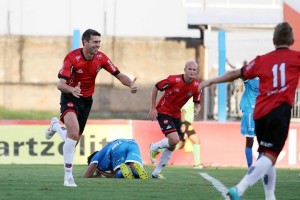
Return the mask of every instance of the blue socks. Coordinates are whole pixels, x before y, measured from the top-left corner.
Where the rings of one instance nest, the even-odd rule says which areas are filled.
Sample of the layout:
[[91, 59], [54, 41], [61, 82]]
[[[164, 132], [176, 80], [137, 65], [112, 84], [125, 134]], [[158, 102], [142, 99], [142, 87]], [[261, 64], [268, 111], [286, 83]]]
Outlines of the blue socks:
[[[120, 169], [119, 172], [118, 170], [115, 176], [117, 178], [124, 178], [123, 174], [122, 173]], [[137, 170], [132, 170], [132, 172], [135, 178], [140, 178], [137, 172], [135, 171]]]
[[115, 177], [118, 178], [124, 178], [123, 174], [122, 173], [120, 169], [118, 172], [117, 170]]
[[252, 148], [246, 147], [245, 150], [246, 157], [248, 168], [252, 165], [253, 158], [252, 155]]

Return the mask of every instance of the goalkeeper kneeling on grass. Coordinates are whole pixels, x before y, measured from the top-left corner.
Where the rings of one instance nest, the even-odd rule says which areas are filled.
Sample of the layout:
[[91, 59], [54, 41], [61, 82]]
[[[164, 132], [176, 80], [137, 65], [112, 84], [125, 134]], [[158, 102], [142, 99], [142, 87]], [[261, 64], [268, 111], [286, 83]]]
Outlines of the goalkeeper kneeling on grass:
[[100, 150], [93, 153], [87, 158], [88, 166], [84, 175], [85, 178], [95, 178], [99, 177], [116, 178], [121, 178], [132, 179], [137, 178], [144, 179], [148, 179], [147, 172], [143, 169], [142, 161], [139, 148], [137, 144], [134, 139], [116, 139], [118, 140], [111, 141]]

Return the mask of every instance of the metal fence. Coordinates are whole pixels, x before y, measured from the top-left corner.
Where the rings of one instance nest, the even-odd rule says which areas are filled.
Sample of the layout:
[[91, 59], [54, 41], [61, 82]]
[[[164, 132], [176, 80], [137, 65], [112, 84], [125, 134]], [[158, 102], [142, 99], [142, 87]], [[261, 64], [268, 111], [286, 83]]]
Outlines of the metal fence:
[[300, 88], [296, 90], [294, 102], [292, 110], [292, 118], [300, 118]]
[[[235, 83], [233, 84], [228, 84], [227, 87], [227, 103], [226, 101], [227, 109], [227, 119], [231, 119], [232, 120], [236, 119], [238, 120], [241, 118], [242, 114], [239, 108], [239, 103], [244, 90], [243, 85], [241, 85], [241, 83], [235, 81]], [[204, 112], [205, 117], [203, 118], [209, 120], [213, 119], [217, 119], [218, 108], [217, 107], [217, 95], [216, 95], [213, 100], [214, 102], [211, 109], [209, 103], [205, 105], [204, 106], [205, 111]], [[300, 88], [296, 90], [294, 102], [291, 113], [292, 115], [292, 119], [300, 119]], [[205, 102], [209, 102], [211, 97], [209, 96], [209, 92], [207, 88], [205, 91]]]

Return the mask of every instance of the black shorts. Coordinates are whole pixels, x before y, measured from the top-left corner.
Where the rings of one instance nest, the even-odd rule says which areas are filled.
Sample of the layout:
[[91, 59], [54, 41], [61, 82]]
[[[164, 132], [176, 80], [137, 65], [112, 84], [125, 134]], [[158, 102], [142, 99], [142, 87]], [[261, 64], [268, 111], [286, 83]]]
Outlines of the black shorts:
[[288, 103], [284, 103], [279, 106], [271, 111], [270, 113], [263, 117], [259, 119], [255, 120], [255, 129], [258, 142], [259, 146], [258, 152], [267, 152], [276, 157], [277, 157], [283, 148], [288, 135], [290, 121], [291, 115], [291, 107]]
[[162, 131], [165, 135], [165, 136], [170, 133], [172, 132], [176, 132], [179, 133], [181, 124], [181, 122], [180, 118], [174, 118], [166, 114], [162, 114], [158, 113], [157, 119]]
[[92, 105], [93, 101], [92, 96], [88, 97], [83, 97], [77, 98], [72, 95], [73, 94], [61, 93], [61, 99], [60, 103], [61, 107], [60, 109], [61, 113], [60, 119], [61, 117], [61, 121], [63, 121], [63, 118], [66, 113], [70, 111], [76, 113], [79, 125], [80, 133], [81, 135], [83, 132], [89, 115]]

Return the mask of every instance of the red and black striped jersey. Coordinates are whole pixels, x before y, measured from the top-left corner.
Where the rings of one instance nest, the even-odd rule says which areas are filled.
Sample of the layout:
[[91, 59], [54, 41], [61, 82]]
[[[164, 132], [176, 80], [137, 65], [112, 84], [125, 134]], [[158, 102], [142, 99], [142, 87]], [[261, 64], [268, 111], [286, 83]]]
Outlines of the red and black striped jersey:
[[300, 74], [300, 52], [294, 51], [287, 48], [280, 48], [261, 56], [258, 56], [252, 61], [247, 65], [242, 68], [242, 76], [246, 79], [251, 79], [255, 77], [259, 77], [260, 81], [259, 88], [259, 94], [257, 98], [254, 113], [254, 119], [258, 119], [264, 116], [284, 102], [287, 102], [292, 107], [299, 78]]
[[99, 51], [95, 54], [92, 60], [87, 60], [83, 57], [82, 48], [74, 50], [67, 54], [64, 60], [63, 65], [59, 72], [58, 77], [67, 80], [67, 84], [73, 87], [77, 86], [79, 81], [81, 84], [81, 92], [83, 97], [87, 97], [92, 96], [94, 92], [95, 84], [96, 77], [98, 73], [102, 68], [114, 76], [120, 73], [118, 69], [107, 56], [103, 53]]
[[165, 91], [163, 95], [156, 106], [158, 113], [168, 114], [170, 116], [176, 118], [180, 118], [181, 116], [181, 109], [188, 100], [192, 97], [193, 97], [193, 101], [196, 103], [200, 103], [201, 95], [202, 94], [198, 92], [198, 87], [200, 83], [200, 81], [196, 79], [195, 79], [190, 83], [189, 84], [185, 82], [184, 83], [183, 74], [179, 74], [181, 75], [171, 75], [167, 78], [160, 81], [156, 84], [156, 88], [161, 91]]

